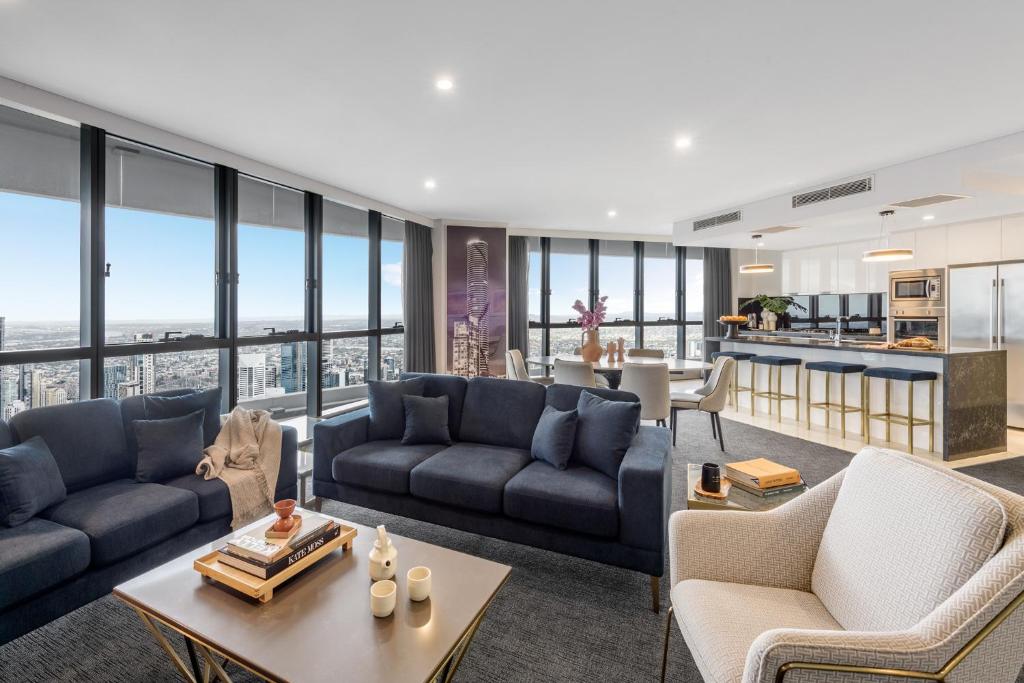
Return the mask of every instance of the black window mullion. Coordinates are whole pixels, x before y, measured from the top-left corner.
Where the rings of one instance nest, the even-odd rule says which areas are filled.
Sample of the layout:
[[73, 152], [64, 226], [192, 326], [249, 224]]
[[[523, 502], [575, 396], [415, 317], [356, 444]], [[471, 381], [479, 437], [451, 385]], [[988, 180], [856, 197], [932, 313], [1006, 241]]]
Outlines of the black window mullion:
[[237, 262], [238, 170], [217, 164], [215, 168], [215, 191], [214, 195], [216, 244], [215, 249], [216, 284], [215, 321], [216, 336], [230, 343], [219, 350], [218, 382], [222, 390], [222, 412], [229, 412], [237, 405], [238, 313], [237, 307], [238, 283]]
[[80, 361], [79, 398], [101, 398], [103, 389], [103, 369], [102, 346], [105, 340], [104, 311], [105, 269], [105, 130], [82, 124], [80, 132], [80, 205], [81, 209], [80, 280], [80, 345], [91, 349], [88, 358]]
[[368, 358], [367, 379], [376, 380], [380, 379], [381, 349], [381, 305], [380, 301], [381, 287], [381, 254], [382, 216], [380, 212], [371, 210], [368, 217], [369, 261], [369, 286], [368, 309], [369, 327], [371, 331], [368, 341]]
[[644, 266], [645, 250], [643, 241], [635, 241], [633, 245], [634, 249], [634, 265], [633, 302], [634, 320], [636, 320], [634, 345], [639, 348], [643, 348], [644, 342], [644, 329], [643, 322], [645, 318], [644, 303]]
[[550, 355], [550, 297], [551, 293], [550, 282], [550, 238], [541, 237], [541, 303], [542, 345], [542, 355]]
[[599, 291], [600, 284], [599, 279], [599, 261], [600, 253], [599, 240], [591, 239], [588, 242], [589, 264], [589, 307], [592, 311], [597, 303], [598, 297], [600, 296]]
[[323, 362], [321, 349], [322, 319], [322, 272], [323, 196], [307, 191], [304, 195], [305, 222], [305, 253], [306, 267], [305, 316], [306, 332], [316, 335], [315, 339], [306, 342], [306, 416], [314, 417], [322, 414], [322, 368]]
[[686, 330], [685, 326], [686, 278], [686, 247], [675, 247], [676, 265], [676, 286], [675, 309], [675, 318], [677, 322], [676, 331], [676, 358], [685, 358], [685, 340]]

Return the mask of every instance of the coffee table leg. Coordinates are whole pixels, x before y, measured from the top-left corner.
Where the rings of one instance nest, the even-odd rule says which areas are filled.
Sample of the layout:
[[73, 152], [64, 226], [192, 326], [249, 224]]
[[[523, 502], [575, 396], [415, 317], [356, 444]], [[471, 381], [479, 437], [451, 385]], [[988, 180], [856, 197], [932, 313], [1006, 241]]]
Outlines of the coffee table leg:
[[165, 651], [184, 678], [192, 683], [200, 683], [201, 677], [195, 676], [190, 672], [181, 658], [171, 645], [164, 634], [160, 631], [158, 627], [148, 615], [143, 611], [133, 607], [144, 623], [153, 635], [161, 647]]
[[476, 619], [451, 655], [434, 680], [443, 683], [450, 683], [454, 676], [463, 658], [468, 650], [470, 644], [482, 620], [484, 613], [482, 612]]
[[217, 679], [226, 683], [231, 683], [232, 679], [227, 673], [221, 664], [217, 661], [217, 657], [207, 648], [201, 644], [197, 644], [199, 650], [206, 662], [208, 669], [212, 671]]
[[200, 681], [204, 680], [203, 673], [199, 665], [195, 649], [192, 642], [189, 638], [183, 636], [186, 646], [187, 651], [192, 668], [194, 677], [196, 681]]

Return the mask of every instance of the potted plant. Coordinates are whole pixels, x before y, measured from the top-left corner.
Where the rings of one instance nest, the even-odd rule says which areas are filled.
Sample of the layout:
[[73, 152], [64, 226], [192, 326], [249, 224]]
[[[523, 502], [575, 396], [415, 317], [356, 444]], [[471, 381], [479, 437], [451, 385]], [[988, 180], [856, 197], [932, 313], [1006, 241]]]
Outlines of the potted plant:
[[758, 294], [753, 298], [742, 306], [740, 310], [745, 310], [756, 304], [760, 305], [761, 309], [773, 314], [777, 318], [784, 316], [791, 307], [806, 312], [807, 308], [796, 302], [792, 296], [770, 296], [763, 294]]
[[582, 328], [581, 342], [581, 352], [583, 359], [589, 362], [595, 362], [602, 357], [602, 348], [599, 340], [598, 331], [599, 327], [605, 320], [607, 312], [606, 304], [607, 296], [602, 296], [598, 300], [593, 310], [588, 309], [580, 300], [576, 300], [572, 307], [579, 315], [577, 322]]

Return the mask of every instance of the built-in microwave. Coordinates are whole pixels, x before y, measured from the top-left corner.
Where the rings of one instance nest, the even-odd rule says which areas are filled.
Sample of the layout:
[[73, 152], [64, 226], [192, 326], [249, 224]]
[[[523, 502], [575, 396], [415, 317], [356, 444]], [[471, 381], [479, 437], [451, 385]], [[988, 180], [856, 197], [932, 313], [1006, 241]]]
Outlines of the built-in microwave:
[[940, 305], [943, 299], [943, 271], [934, 269], [927, 270], [897, 271], [890, 273], [890, 281], [889, 296], [890, 306], [914, 302], [928, 302], [928, 305]]

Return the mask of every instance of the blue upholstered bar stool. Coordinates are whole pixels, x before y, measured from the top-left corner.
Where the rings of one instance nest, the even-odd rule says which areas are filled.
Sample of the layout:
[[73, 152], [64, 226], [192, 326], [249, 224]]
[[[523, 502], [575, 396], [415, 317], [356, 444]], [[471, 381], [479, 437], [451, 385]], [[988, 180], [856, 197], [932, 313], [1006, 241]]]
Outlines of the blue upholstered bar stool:
[[[743, 361], [751, 361], [755, 356], [755, 354], [735, 351], [718, 351], [711, 354], [712, 362], [719, 357], [730, 357], [737, 361], [735, 377], [730, 394], [730, 403], [738, 409], [738, 394], [741, 392], [751, 392], [753, 384], [753, 376], [755, 369], [753, 363], [750, 363], [750, 385], [746, 386], [739, 385], [739, 363]], [[754, 398], [751, 398], [752, 403]]]
[[[894, 423], [906, 426], [908, 435], [908, 451], [912, 453], [914, 446], [914, 428], [921, 426], [929, 426], [929, 451], [934, 453], [934, 424], [935, 382], [938, 376], [936, 372], [889, 367], [874, 367], [864, 371], [863, 376], [862, 395], [864, 403], [865, 425], [865, 441], [870, 444], [870, 419], [885, 421], [886, 427], [886, 442], [891, 441], [891, 425]], [[914, 417], [914, 395], [915, 383], [921, 381], [929, 381], [929, 407], [927, 420]], [[908, 406], [906, 415], [892, 412], [891, 403], [891, 381], [903, 381], [908, 383]], [[870, 378], [885, 379], [885, 411], [881, 413], [871, 413]]]
[[[760, 397], [769, 399], [768, 414], [772, 415], [772, 400], [777, 404], [777, 421], [781, 422], [782, 400], [794, 400], [796, 408], [796, 418], [799, 422], [799, 409], [800, 397], [799, 393], [801, 360], [797, 358], [769, 355], [762, 355], [749, 359], [752, 365], [751, 382], [751, 415], [754, 415], [756, 398]], [[795, 389], [795, 394], [785, 394], [782, 389], [782, 368], [792, 366], [795, 371], [794, 383]], [[756, 391], [756, 373], [753, 367], [757, 365], [764, 365], [768, 367], [768, 387], [766, 391]], [[772, 368], [777, 368], [776, 377], [776, 384], [774, 388], [772, 382]]]
[[[813, 361], [805, 363], [806, 379], [806, 416], [808, 428], [811, 424], [811, 409], [816, 408], [825, 410], [825, 425], [828, 430], [831, 426], [831, 414], [834, 410], [840, 414], [841, 429], [842, 437], [846, 437], [846, 416], [848, 412], [863, 413], [863, 398], [856, 406], [848, 406], [846, 402], [846, 383], [847, 375], [861, 373], [866, 369], [867, 365], [832, 361]], [[812, 401], [811, 380], [813, 371], [825, 372], [825, 396], [824, 401]], [[832, 402], [831, 391], [831, 378], [833, 374], [838, 374], [840, 379], [840, 399], [838, 403]]]

